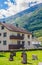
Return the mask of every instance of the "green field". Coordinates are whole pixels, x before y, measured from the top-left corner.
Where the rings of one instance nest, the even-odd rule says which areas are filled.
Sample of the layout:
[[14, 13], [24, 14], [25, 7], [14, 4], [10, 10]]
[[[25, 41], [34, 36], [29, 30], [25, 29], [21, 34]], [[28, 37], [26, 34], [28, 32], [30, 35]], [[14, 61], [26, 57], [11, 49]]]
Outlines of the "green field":
[[[0, 51], [0, 65], [24, 65], [24, 64], [21, 63], [22, 58], [21, 57], [21, 53], [23, 52], [17, 52], [15, 58], [14, 56], [14, 61], [9, 61], [10, 52], [9, 54], [9, 52], [1, 53]], [[36, 51], [26, 51], [27, 55], [27, 57], [28, 63], [26, 64], [25, 65], [38, 65], [39, 62], [42, 62], [42, 50], [38, 50]], [[32, 54], [36, 54], [38, 56], [38, 60], [32, 60]]]

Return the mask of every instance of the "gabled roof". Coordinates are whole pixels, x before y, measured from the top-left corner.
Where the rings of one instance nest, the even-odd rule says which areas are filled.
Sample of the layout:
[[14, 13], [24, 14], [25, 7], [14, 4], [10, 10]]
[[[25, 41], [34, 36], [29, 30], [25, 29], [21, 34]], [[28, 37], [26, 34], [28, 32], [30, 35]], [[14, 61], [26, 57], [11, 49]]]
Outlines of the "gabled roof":
[[33, 33], [29, 32], [26, 30], [22, 28], [14, 26], [13, 24], [4, 23], [0, 22], [0, 24], [7, 28], [9, 30], [15, 32], [19, 32], [27, 34], [31, 34]]

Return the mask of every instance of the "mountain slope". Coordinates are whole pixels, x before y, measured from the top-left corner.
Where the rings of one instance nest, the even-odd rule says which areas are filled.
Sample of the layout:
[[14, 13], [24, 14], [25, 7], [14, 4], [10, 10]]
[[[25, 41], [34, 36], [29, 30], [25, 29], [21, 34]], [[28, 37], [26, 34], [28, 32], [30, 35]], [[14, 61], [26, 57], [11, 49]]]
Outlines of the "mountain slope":
[[17, 13], [16, 15], [3, 19], [0, 20], [0, 21], [4, 21], [9, 23], [13, 23], [12, 22], [19, 25], [19, 26], [24, 28], [34, 33], [32, 34], [37, 37], [42, 37], [42, 3], [41, 3], [36, 5], [32, 7], [30, 7], [30, 8], [20, 12], [21, 13]]
[[16, 24], [18, 24], [22, 27], [26, 28], [27, 30], [32, 31], [35, 36], [37, 37], [41, 37], [42, 35], [42, 7], [40, 7], [40, 8], [28, 14], [26, 14], [22, 16], [15, 19]]
[[16, 14], [16, 15], [11, 16], [7, 18], [0, 19], [0, 21], [4, 22], [3, 21], [10, 23], [10, 22], [14, 22], [15, 19], [24, 15], [32, 12], [35, 11], [35, 10], [40, 8], [41, 6], [42, 8], [42, 3], [38, 4], [35, 4], [37, 5], [32, 6], [29, 8]]

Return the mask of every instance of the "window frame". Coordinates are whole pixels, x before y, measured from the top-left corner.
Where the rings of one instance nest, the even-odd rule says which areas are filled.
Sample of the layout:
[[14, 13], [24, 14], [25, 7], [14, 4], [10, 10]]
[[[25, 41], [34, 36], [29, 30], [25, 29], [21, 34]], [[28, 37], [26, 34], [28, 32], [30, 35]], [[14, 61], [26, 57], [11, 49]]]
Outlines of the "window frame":
[[17, 41], [17, 44], [20, 44], [21, 42], [22, 41]]
[[1, 32], [0, 35], [1, 37]]
[[4, 26], [1, 26], [1, 30], [5, 29], [4, 28]]
[[0, 43], [1, 45], [1, 40]]
[[28, 35], [28, 39], [30, 39], [30, 35]]
[[3, 45], [7, 45], [7, 41], [5, 39], [3, 42]]
[[7, 37], [7, 32], [4, 32], [3, 35], [3, 37]]
[[28, 41], [28, 45], [30, 46], [30, 41]]

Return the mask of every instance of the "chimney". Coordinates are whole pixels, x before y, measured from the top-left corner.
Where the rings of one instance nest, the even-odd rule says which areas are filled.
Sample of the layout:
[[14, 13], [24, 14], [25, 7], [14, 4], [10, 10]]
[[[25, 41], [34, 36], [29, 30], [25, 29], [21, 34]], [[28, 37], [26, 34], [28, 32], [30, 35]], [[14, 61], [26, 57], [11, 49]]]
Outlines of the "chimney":
[[5, 23], [5, 21], [2, 22]]
[[16, 24], [16, 27], [18, 27], [18, 24]]

